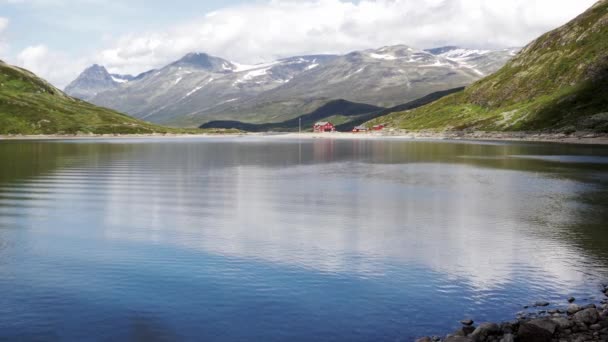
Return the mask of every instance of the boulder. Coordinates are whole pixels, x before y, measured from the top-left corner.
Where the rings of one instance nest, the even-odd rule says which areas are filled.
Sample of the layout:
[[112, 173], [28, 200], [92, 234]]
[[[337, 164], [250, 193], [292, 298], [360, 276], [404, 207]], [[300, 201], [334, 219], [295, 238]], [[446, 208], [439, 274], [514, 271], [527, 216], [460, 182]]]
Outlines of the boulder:
[[530, 324], [535, 325], [547, 331], [552, 335], [554, 334], [556, 329], [558, 325], [557, 323], [550, 319], [536, 319], [528, 322], [528, 324]]
[[482, 323], [475, 329], [471, 335], [474, 341], [484, 341], [489, 336], [497, 335], [501, 334], [501, 331], [499, 326], [495, 323]]
[[432, 339], [429, 337], [423, 337], [418, 339], [414, 342], [432, 342]]
[[515, 341], [514, 336], [513, 334], [507, 333], [500, 340], [500, 342], [513, 342]]
[[574, 314], [573, 318], [575, 322], [587, 325], [591, 325], [597, 322], [599, 318], [599, 316], [598, 311], [594, 308], [589, 308], [584, 310], [580, 311], [575, 314]]
[[470, 319], [464, 319], [466, 320], [461, 320], [460, 323], [466, 326], [470, 326], [473, 325], [474, 321]]
[[568, 302], [571, 303], [572, 303], [576, 300], [575, 299], [574, 297], [570, 297], [569, 299], [568, 297]]
[[552, 335], [549, 331], [534, 324], [524, 323], [519, 326], [518, 332], [519, 342], [551, 342]]
[[502, 333], [507, 334], [513, 333], [517, 331], [517, 328], [519, 324], [517, 321], [513, 321], [515, 322], [504, 322], [500, 324], [500, 329]]
[[467, 336], [471, 334], [475, 331], [476, 328], [472, 326], [465, 326], [461, 329], [465, 336]]
[[582, 308], [576, 304], [570, 304], [567, 309], [567, 312], [569, 315], [573, 315], [578, 312], [582, 310]]
[[555, 322], [560, 330], [566, 330], [572, 327], [574, 324], [572, 321], [566, 318], [562, 317], [555, 317], [557, 318], [552, 318], [552, 321]]
[[594, 331], [598, 331], [602, 329], [602, 326], [599, 324], [592, 324], [589, 328]]
[[542, 307], [549, 306], [550, 304], [549, 302], [543, 301], [538, 301], [533, 305], [536, 307]]
[[446, 342], [473, 342], [473, 339], [469, 337], [457, 336], [449, 336], [443, 341]]

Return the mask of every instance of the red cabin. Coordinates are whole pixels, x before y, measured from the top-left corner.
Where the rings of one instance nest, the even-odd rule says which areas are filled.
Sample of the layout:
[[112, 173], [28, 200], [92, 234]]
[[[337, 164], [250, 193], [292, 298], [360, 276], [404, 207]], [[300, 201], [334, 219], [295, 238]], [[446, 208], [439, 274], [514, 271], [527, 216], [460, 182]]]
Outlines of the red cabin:
[[335, 132], [335, 126], [330, 122], [316, 122], [313, 127], [313, 131], [317, 133], [320, 132]]
[[385, 127], [385, 125], [384, 124], [381, 124], [373, 126], [372, 130], [373, 129], [375, 131], [380, 131], [384, 129]]

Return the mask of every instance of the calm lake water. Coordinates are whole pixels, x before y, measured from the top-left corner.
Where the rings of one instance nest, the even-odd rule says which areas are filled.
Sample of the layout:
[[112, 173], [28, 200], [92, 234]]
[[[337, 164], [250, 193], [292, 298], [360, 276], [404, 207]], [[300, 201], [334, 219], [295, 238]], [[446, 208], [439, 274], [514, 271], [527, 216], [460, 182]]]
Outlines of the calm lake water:
[[471, 317], [478, 321], [512, 319], [522, 306], [543, 299], [563, 306], [568, 296], [600, 299], [598, 285], [608, 278], [608, 151], [607, 147], [520, 143], [481, 143], [383, 140], [294, 140], [267, 138], [189, 138], [185, 139], [133, 139], [0, 142], [0, 340], [152, 341], [165, 340], [244, 341], [409, 341], [423, 335], [448, 333], [458, 327], [460, 318]]

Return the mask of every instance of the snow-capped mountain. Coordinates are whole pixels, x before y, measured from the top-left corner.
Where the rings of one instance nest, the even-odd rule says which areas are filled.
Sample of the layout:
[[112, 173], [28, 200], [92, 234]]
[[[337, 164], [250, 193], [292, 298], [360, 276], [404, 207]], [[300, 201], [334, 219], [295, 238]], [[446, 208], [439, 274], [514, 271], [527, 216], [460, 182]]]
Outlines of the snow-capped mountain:
[[[296, 75], [313, 69], [336, 57], [329, 55], [305, 56], [282, 59], [269, 63], [254, 65], [245, 65], [200, 53], [190, 54], [179, 60], [119, 88], [101, 93], [90, 100], [96, 104], [113, 108], [147, 120], [157, 122], [183, 124], [198, 123], [199, 118], [188, 120], [198, 112], [207, 112], [234, 102], [251, 99], [264, 92], [281, 86], [291, 81]], [[223, 117], [220, 115], [212, 118], [218, 119]]]
[[354, 52], [336, 58], [308, 72], [300, 74], [289, 83], [260, 95], [256, 100], [259, 103], [293, 102], [293, 99], [309, 100], [317, 98], [344, 99], [355, 102], [361, 102], [384, 107], [389, 107], [409, 101], [439, 90], [443, 90], [469, 84], [478, 78], [474, 72], [456, 62], [405, 46], [400, 45]]
[[[213, 120], [236, 120], [248, 122], [274, 122], [286, 120], [301, 114], [313, 111], [330, 100], [341, 99], [384, 107], [388, 107], [407, 102], [437, 91], [468, 85], [503, 65], [510, 56], [510, 52], [465, 50], [451, 47], [424, 51], [401, 45], [348, 53], [344, 55], [318, 55], [291, 57], [257, 65], [246, 65], [201, 53], [192, 53], [160, 69], [147, 72], [136, 77], [124, 78], [123, 82], [117, 81], [117, 76], [90, 77], [88, 70], [69, 86], [72, 95], [84, 94], [93, 103], [128, 113], [134, 116], [158, 123], [194, 126]], [[86, 85], [83, 92], [80, 88], [80, 84]], [[94, 86], [96, 79], [100, 83]]]
[[499, 50], [489, 50], [469, 49], [453, 46], [447, 46], [438, 48], [425, 50], [439, 57], [445, 58], [470, 68], [481, 76], [486, 76], [495, 72], [505, 64], [519, 52], [521, 48], [511, 48]]
[[65, 92], [70, 95], [76, 97], [86, 100], [89, 100], [94, 97], [99, 93], [117, 88], [121, 84], [126, 83], [135, 79], [135, 76], [128, 75], [110, 74], [105, 67], [95, 64], [88, 68], [78, 76], [78, 78], [72, 82], [65, 88]]

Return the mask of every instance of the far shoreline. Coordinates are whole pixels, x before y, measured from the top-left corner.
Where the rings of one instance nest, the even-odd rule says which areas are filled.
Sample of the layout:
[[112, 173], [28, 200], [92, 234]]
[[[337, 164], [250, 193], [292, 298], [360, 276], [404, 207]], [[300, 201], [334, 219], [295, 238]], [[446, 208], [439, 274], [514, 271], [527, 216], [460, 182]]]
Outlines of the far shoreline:
[[578, 132], [572, 134], [558, 133], [528, 132], [483, 132], [479, 131], [473, 132], [449, 131], [443, 132], [391, 130], [358, 133], [346, 132], [334, 132], [318, 133], [304, 132], [300, 133], [294, 132], [273, 132], [253, 133], [249, 132], [231, 133], [194, 133], [190, 134], [166, 133], [134, 134], [76, 134], [66, 135], [60, 134], [54, 135], [50, 134], [42, 135], [0, 135], [0, 141], [8, 141], [65, 140], [123, 139], [140, 138], [219, 138], [242, 137], [258, 137], [276, 139], [319, 139], [354, 140], [399, 139], [417, 141], [432, 140], [455, 141], [518, 142], [532, 142], [591, 145], [608, 145], [608, 133]]

